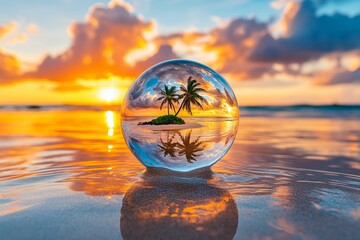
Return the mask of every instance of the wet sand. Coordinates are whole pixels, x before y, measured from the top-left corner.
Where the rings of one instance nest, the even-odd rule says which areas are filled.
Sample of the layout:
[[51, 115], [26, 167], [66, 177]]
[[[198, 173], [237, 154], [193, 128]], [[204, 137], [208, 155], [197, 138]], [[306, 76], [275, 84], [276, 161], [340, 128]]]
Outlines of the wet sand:
[[360, 234], [360, 127], [358, 119], [324, 118], [241, 117], [235, 142], [224, 158], [213, 166], [211, 171], [184, 176], [173, 176], [165, 172], [147, 172], [129, 151], [122, 137], [119, 115], [115, 112], [85, 111], [57, 111], [0, 112], [0, 239], [198, 239], [357, 239]]

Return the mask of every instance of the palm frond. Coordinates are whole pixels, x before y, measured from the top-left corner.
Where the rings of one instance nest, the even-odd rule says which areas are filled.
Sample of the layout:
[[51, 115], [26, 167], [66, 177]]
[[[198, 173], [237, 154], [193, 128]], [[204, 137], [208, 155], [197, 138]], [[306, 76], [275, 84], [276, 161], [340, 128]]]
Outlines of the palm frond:
[[162, 110], [162, 106], [166, 103], [166, 99], [165, 99], [161, 102], [160, 109], [161, 110]]
[[196, 88], [195, 87], [194, 92], [206, 92], [206, 90], [202, 88]]
[[160, 97], [155, 101], [159, 101], [164, 99], [166, 97], [162, 96]]
[[192, 101], [191, 102], [202, 109], [203, 109], [203, 107], [200, 102], [199, 103], [196, 99], [192, 99]]

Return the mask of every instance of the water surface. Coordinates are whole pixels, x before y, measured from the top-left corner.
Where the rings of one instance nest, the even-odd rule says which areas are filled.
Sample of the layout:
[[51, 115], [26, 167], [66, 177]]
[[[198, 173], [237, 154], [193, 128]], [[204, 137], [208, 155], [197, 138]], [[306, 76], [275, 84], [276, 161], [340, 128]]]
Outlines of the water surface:
[[0, 114], [0, 239], [138, 239], [142, 237], [162, 239], [190, 238], [225, 239], [357, 239], [360, 234], [360, 126], [358, 118], [325, 115], [277, 114], [252, 114], [240, 117], [239, 128], [232, 149], [209, 171], [190, 178], [164, 176], [146, 171], [129, 151], [122, 136], [118, 112], [98, 109], [79, 109], [52, 108], [44, 110], [3, 109]]

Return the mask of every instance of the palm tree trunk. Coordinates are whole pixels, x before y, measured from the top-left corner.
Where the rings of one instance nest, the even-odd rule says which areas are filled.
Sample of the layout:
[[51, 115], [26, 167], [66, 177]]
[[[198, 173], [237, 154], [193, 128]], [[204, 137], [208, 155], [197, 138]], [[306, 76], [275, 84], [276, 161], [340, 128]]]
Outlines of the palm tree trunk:
[[170, 115], [169, 112], [169, 102], [168, 105], [168, 115]]
[[183, 105], [184, 101], [185, 100], [183, 100], [178, 110], [175, 115], [175, 117], [178, 115]]

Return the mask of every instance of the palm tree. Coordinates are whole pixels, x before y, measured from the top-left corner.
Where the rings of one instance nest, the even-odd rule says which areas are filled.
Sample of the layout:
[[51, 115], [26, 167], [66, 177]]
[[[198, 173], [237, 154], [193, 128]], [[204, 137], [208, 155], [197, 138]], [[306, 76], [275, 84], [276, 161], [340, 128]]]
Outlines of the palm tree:
[[191, 130], [189, 133], [188, 132], [184, 138], [181, 134], [180, 132], [179, 134], [181, 139], [181, 143], [178, 143], [178, 146], [179, 150], [178, 155], [181, 156], [185, 155], [185, 157], [189, 163], [192, 163], [192, 161], [196, 161], [196, 157], [200, 156], [202, 154], [198, 153], [204, 150], [204, 146], [200, 146], [204, 143], [200, 141], [200, 137], [199, 137], [193, 141], [191, 141]]
[[179, 103], [179, 97], [181, 97], [177, 94], [176, 93], [177, 91], [175, 86], [170, 87], [170, 88], [166, 85], [165, 85], [163, 90], [161, 90], [160, 95], [162, 96], [157, 99], [157, 101], [163, 100], [162, 101], [160, 107], [160, 111], [165, 103], [167, 103], [168, 107], [168, 115], [170, 115], [169, 109], [171, 108], [175, 111], [173, 112], [177, 111], [175, 109], [174, 102]]
[[163, 152], [165, 158], [168, 155], [172, 156], [170, 157], [175, 157], [175, 154], [177, 150], [176, 147], [177, 147], [177, 143], [173, 141], [174, 136], [172, 136], [169, 140], [169, 130], [167, 133], [167, 140], [166, 142], [161, 139], [163, 138], [160, 138], [160, 140], [161, 144], [156, 145], [159, 147], [160, 152]]
[[183, 85], [181, 85], [180, 90], [184, 93], [180, 95], [180, 99], [184, 99], [183, 100], [178, 110], [175, 115], [176, 116], [177, 116], [181, 109], [185, 109], [190, 115], [192, 115], [191, 104], [193, 104], [203, 109], [203, 107], [201, 103], [202, 102], [206, 103], [206, 99], [200, 95], [199, 94], [200, 92], [204, 92], [205, 91], [203, 88], [197, 87], [202, 84], [198, 82], [197, 81], [196, 79], [192, 79], [191, 75], [187, 81], [187, 88]]

